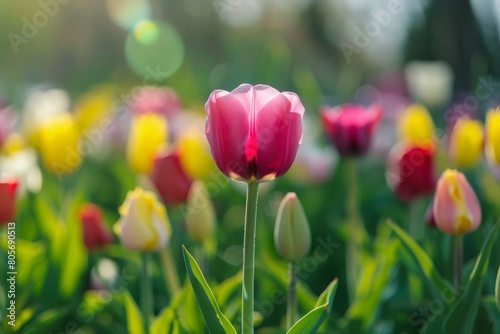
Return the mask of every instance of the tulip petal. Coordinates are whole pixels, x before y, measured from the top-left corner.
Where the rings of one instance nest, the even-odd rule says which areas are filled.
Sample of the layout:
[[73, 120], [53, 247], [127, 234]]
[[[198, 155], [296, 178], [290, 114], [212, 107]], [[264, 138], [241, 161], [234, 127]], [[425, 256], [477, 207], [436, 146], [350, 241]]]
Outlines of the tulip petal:
[[218, 167], [225, 175], [245, 180], [249, 178], [248, 166], [245, 151], [249, 135], [249, 120], [245, 108], [237, 97], [228, 92], [219, 90], [212, 93], [206, 105], [208, 115], [205, 134], [209, 142], [214, 159]]
[[[293, 162], [302, 137], [301, 113], [291, 112], [293, 106], [286, 95], [278, 94], [258, 111], [256, 115], [255, 126], [256, 127], [257, 155], [256, 161], [258, 166], [257, 179], [271, 180], [284, 174], [289, 169]], [[298, 111], [301, 107], [293, 107]]]

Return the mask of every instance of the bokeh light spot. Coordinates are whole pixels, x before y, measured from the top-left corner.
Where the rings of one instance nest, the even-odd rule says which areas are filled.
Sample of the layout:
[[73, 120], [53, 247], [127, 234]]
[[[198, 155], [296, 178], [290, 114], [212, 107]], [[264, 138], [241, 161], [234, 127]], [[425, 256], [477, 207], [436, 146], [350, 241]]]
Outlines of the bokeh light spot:
[[130, 30], [132, 29], [140, 22], [151, 18], [151, 9], [148, 0], [107, 0], [107, 7], [109, 14], [111, 18], [116, 24], [125, 29]]
[[175, 28], [168, 24], [160, 21], [151, 21], [147, 20], [137, 24], [134, 30], [130, 32], [127, 38], [125, 46], [125, 55], [127, 63], [132, 70], [138, 75], [144, 78], [150, 85], [153, 81], [159, 82], [176, 72], [182, 64], [184, 57], [184, 45], [181, 37]]

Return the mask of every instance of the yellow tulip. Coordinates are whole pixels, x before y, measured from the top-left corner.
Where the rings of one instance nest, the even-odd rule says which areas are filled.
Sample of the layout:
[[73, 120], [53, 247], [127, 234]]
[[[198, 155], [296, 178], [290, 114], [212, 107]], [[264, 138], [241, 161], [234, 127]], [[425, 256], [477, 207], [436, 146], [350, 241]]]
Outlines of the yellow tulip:
[[63, 176], [72, 173], [82, 163], [82, 154], [79, 147], [80, 137], [78, 129], [71, 115], [67, 114], [62, 114], [54, 117], [40, 126], [39, 137], [39, 149], [43, 164], [48, 171], [58, 176]]
[[209, 147], [205, 137], [193, 132], [188, 132], [179, 136], [177, 143], [180, 154], [181, 165], [188, 175], [193, 179], [205, 179], [214, 168], [214, 164], [213, 159], [210, 153]]
[[418, 146], [429, 146], [434, 144], [434, 134], [435, 130], [433, 121], [429, 113], [425, 107], [416, 104], [408, 107], [399, 120], [398, 125], [399, 135], [401, 139], [406, 140]]
[[196, 242], [202, 242], [210, 238], [215, 231], [216, 225], [216, 219], [215, 210], [202, 181], [196, 180], [191, 187], [188, 196], [188, 203], [186, 217], [186, 229], [189, 236]]
[[481, 160], [483, 149], [484, 132], [482, 124], [478, 121], [467, 118], [461, 118], [455, 123], [450, 137], [449, 156], [452, 161], [460, 168], [469, 168], [473, 167]]
[[114, 226], [114, 231], [119, 237], [123, 245], [130, 250], [143, 251], [147, 252], [152, 251], [156, 251], [166, 246], [171, 236], [171, 227], [164, 207], [157, 200], [153, 193], [137, 187], [135, 190], [128, 193], [124, 202], [119, 209], [121, 218]]
[[113, 91], [111, 87], [102, 87], [89, 93], [84, 96], [77, 102], [75, 116], [76, 122], [80, 130], [83, 131], [88, 130], [98, 125], [99, 122], [111, 115], [114, 99]]
[[486, 156], [489, 162], [495, 165], [500, 165], [500, 106], [495, 110], [490, 110], [486, 117], [486, 146], [485, 150]]
[[138, 173], [150, 173], [152, 170], [155, 156], [159, 149], [165, 145], [167, 141], [167, 123], [164, 117], [151, 113], [138, 116], [132, 120], [132, 125], [127, 147], [127, 155], [128, 161], [132, 169]]

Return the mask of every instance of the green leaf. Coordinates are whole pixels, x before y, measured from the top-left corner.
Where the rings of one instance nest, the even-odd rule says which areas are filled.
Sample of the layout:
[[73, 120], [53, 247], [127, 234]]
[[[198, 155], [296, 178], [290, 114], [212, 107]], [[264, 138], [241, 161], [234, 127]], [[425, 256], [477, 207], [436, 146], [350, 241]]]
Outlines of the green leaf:
[[29, 334], [48, 333], [60, 326], [60, 323], [63, 319], [69, 312], [71, 309], [67, 307], [61, 307], [63, 308], [51, 309], [47, 310], [40, 314], [35, 318], [27, 323], [22, 330], [22, 334]]
[[472, 333], [481, 298], [481, 291], [484, 278], [487, 274], [488, 265], [491, 252], [496, 235], [500, 226], [500, 220], [493, 228], [484, 244], [473, 269], [469, 277], [466, 288], [458, 300], [453, 307], [444, 324], [444, 328], [450, 333], [456, 334], [463, 333], [465, 334]]
[[125, 306], [127, 318], [127, 327], [129, 334], [145, 334], [144, 327], [143, 319], [141, 314], [134, 300], [128, 291], [126, 291], [122, 294], [125, 300]]
[[314, 334], [325, 320], [331, 313], [335, 296], [336, 291], [338, 284], [338, 280], [334, 279], [320, 296], [317, 302], [318, 306], [305, 315], [294, 324], [286, 334]]
[[402, 229], [391, 221], [386, 222], [392, 230], [393, 230], [404, 246], [408, 248], [426, 278], [433, 288], [434, 293], [439, 297], [443, 291], [449, 291], [454, 292], [454, 289], [450, 283], [443, 278], [436, 269], [432, 261], [424, 250], [419, 246], [417, 242]]
[[377, 316], [383, 302], [384, 292], [390, 284], [391, 274], [398, 260], [398, 253], [399, 241], [391, 238], [391, 231], [386, 225], [382, 224], [379, 227], [375, 241], [373, 255], [365, 257], [362, 264], [362, 271], [356, 289], [355, 298], [346, 313], [345, 317], [348, 321], [348, 332], [373, 332], [371, 328]]
[[229, 321], [220, 310], [214, 295], [203, 275], [196, 261], [183, 245], [183, 254], [187, 272], [190, 281], [200, 308], [202, 312], [207, 328], [211, 334], [216, 334], [227, 333], [236, 334], [236, 331]]
[[158, 334], [171, 333], [174, 320], [175, 320], [175, 314], [173, 310], [169, 308], [165, 308], [154, 320], [151, 325], [150, 330], [150, 334]]
[[495, 287], [495, 294], [496, 304], [499, 311], [500, 311], [500, 267], [499, 265]]

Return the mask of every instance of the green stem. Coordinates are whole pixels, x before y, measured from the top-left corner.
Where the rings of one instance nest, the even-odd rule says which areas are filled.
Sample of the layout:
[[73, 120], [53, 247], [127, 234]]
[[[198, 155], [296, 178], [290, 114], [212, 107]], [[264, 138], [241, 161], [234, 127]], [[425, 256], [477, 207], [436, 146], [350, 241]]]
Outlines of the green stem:
[[455, 273], [454, 271], [455, 285], [457, 291], [459, 290], [462, 284], [462, 273], [463, 251], [463, 236], [461, 235], [456, 235], [454, 238], [454, 249]]
[[180, 290], [180, 285], [179, 281], [177, 268], [169, 246], [167, 246], [160, 251], [160, 255], [161, 259], [162, 267], [165, 278], [167, 289], [171, 297], [178, 291]]
[[293, 262], [289, 264], [289, 285], [288, 289], [287, 308], [287, 330], [293, 326], [297, 320], [297, 303], [296, 290], [298, 281], [297, 272], [297, 264]]
[[[424, 233], [424, 227], [425, 227], [419, 214], [419, 200], [415, 200], [409, 203], [409, 226], [408, 230], [410, 234], [413, 238], [417, 240], [422, 238]], [[410, 271], [408, 273], [408, 284], [410, 299], [413, 305], [417, 305], [420, 303], [423, 287], [422, 282], [419, 276]]]
[[255, 250], [255, 242], [256, 224], [257, 212], [258, 190], [258, 183], [252, 182], [248, 184], [246, 206], [244, 232], [243, 267], [243, 273], [242, 280], [243, 284], [242, 291], [242, 334], [253, 334], [253, 327], [254, 288], [254, 272]]
[[359, 213], [358, 184], [356, 165], [356, 161], [354, 158], [347, 160], [348, 176], [348, 195], [346, 204], [348, 231], [348, 243], [346, 253], [346, 272], [349, 298], [352, 302], [354, 299], [359, 275], [358, 270], [360, 262], [360, 251], [365, 234], [366, 233]]
[[149, 332], [150, 320], [153, 315], [153, 294], [151, 276], [152, 278], [151, 267], [151, 262], [150, 253], [142, 253], [142, 257], [141, 284], [141, 309], [144, 319], [144, 324], [146, 331], [146, 333]]

